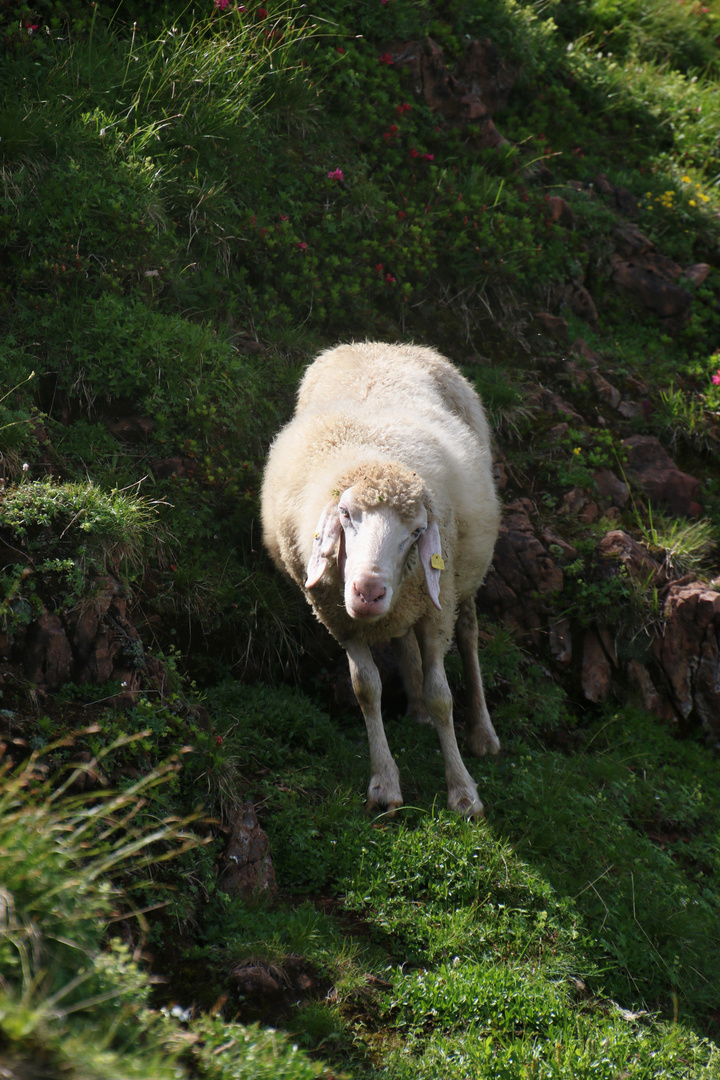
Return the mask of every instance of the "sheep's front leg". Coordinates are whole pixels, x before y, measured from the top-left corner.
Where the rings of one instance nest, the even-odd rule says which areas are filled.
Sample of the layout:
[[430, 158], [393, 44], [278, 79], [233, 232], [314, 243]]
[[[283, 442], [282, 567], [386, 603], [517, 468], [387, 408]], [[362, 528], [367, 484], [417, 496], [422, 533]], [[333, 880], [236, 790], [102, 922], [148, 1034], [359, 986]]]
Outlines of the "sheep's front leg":
[[481, 672], [478, 657], [478, 635], [477, 616], [474, 597], [469, 597], [460, 604], [456, 626], [456, 638], [464, 669], [467, 690], [466, 749], [475, 756], [496, 755], [500, 752], [500, 741], [495, 731], [486, 706]]
[[452, 696], [444, 667], [444, 660], [446, 639], [442, 630], [428, 624], [418, 624], [418, 634], [424, 673], [424, 696], [426, 706], [436, 728], [444, 757], [446, 777], [448, 788], [448, 805], [450, 809], [468, 818], [482, 817], [483, 809], [475, 783], [464, 765], [458, 747], [454, 728]]
[[367, 809], [379, 808], [393, 810], [403, 803], [399, 780], [399, 773], [389, 748], [383, 726], [381, 711], [381, 680], [367, 643], [344, 643], [348, 658], [353, 688], [364, 717], [368, 734], [371, 770], [371, 780], [368, 788]]

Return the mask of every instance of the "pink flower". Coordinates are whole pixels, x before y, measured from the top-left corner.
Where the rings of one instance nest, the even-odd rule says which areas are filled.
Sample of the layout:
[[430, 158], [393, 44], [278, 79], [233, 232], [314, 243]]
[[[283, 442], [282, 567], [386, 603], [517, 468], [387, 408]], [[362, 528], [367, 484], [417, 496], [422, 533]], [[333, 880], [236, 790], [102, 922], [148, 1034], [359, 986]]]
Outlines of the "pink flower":
[[268, 12], [266, 8], [260, 7], [256, 13], [258, 20], [263, 20], [267, 18]]
[[419, 151], [415, 148], [411, 148], [409, 154], [410, 152], [410, 157], [414, 159], [420, 156]]
[[712, 383], [716, 385], [720, 385], [720, 368], [712, 378]]
[[434, 160], [434, 154], [430, 153], [427, 153], [423, 155], [423, 160], [431, 161]]
[[387, 283], [392, 283], [396, 282], [396, 278], [391, 274], [386, 272], [385, 279]]
[[298, 249], [304, 252], [307, 248], [307, 243], [305, 242], [297, 242], [296, 247]]
[[383, 268], [384, 268], [382, 263], [379, 263], [375, 265], [375, 269], [378, 274], [382, 274]]
[[230, 0], [215, 0], [215, 7], [222, 11], [224, 11], [229, 5]]
[[396, 107], [396, 112], [399, 117], [408, 112], [412, 111], [412, 105], [406, 102], [403, 102]]
[[335, 170], [328, 173], [328, 179], [340, 181], [344, 181], [344, 176], [342, 171], [340, 168], [336, 168]]
[[385, 64], [390, 65], [394, 64], [393, 57], [388, 53], [378, 55], [378, 59], [381, 64]]

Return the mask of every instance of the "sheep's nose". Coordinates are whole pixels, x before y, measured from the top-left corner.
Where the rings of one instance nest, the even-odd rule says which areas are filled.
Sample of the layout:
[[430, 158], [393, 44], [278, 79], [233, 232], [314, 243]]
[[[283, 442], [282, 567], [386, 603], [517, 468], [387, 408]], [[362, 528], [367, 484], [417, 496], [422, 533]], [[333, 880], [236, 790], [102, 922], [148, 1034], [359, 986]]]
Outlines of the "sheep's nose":
[[387, 589], [381, 582], [375, 582], [371, 580], [360, 580], [353, 581], [353, 592], [363, 603], [374, 604], [386, 597]]

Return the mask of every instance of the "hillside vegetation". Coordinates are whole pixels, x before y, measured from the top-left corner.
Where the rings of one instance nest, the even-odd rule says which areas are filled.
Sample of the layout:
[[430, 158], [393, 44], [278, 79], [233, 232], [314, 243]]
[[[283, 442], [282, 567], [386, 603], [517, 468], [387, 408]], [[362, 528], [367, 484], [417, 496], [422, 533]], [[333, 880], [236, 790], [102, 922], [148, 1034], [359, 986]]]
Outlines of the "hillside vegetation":
[[[376, 1078], [396, 1080], [720, 1078], [720, 897], [717, 679], [720, 615], [702, 623], [697, 655], [672, 644], [679, 590], [703, 582], [696, 610], [715, 611], [720, 531], [720, 3], [716, 0], [310, 0], [308, 4], [94, 5], [7, 2], [0, 11], [0, 1073], [13, 1078]], [[259, 541], [258, 492], [267, 444], [290, 414], [300, 373], [319, 349], [352, 338], [426, 342], [455, 361], [483, 395], [497, 441], [497, 474], [510, 524], [481, 602], [482, 669], [503, 751], [497, 761], [470, 762], [488, 818], [471, 825], [439, 809], [444, 773], [434, 732], [410, 724], [389, 684], [386, 728], [408, 803], [394, 818], [366, 815], [367, 744], [339, 650], [312, 620], [301, 597], [272, 569]], [[672, 494], [651, 492], [633, 455], [656, 442], [672, 457]], [[512, 594], [498, 561], [518, 537], [546, 561]], [[447, 661], [462, 727], [463, 687], [458, 656]], [[609, 533], [624, 534], [624, 564], [606, 558]]]

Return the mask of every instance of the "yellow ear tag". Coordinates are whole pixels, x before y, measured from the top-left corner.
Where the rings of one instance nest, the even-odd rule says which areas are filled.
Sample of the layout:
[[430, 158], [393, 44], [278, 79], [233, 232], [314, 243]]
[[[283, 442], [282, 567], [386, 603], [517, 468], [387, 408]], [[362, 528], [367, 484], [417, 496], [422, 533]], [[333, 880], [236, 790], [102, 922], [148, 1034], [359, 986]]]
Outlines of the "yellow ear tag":
[[441, 570], [445, 570], [445, 564], [443, 559], [440, 554], [436, 553], [431, 555], [430, 564], [433, 569]]
[[320, 538], [320, 533], [318, 532], [317, 531], [314, 535], [314, 539], [317, 540]]

